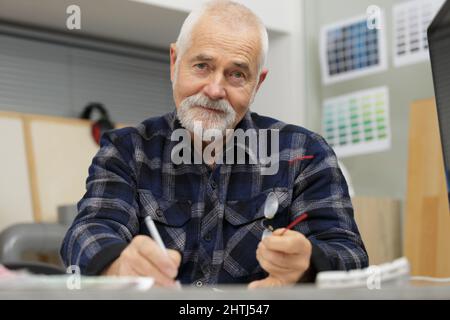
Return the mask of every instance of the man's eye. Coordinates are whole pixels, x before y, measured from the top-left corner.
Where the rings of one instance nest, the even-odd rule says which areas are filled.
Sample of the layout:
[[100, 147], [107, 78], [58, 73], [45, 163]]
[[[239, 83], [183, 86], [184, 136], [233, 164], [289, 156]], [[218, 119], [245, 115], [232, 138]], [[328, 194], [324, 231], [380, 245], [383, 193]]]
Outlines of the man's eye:
[[204, 70], [207, 68], [207, 64], [205, 63], [198, 63], [200, 64], [196, 64], [195, 66], [197, 69]]
[[233, 72], [232, 75], [234, 78], [239, 79], [244, 78], [244, 74], [241, 72]]

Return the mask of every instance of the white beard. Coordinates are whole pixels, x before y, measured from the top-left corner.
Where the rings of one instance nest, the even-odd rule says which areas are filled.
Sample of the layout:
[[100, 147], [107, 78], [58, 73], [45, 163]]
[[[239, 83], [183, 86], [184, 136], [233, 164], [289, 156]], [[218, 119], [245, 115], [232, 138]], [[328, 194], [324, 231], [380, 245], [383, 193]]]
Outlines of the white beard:
[[[210, 99], [200, 92], [183, 100], [178, 109], [177, 114], [182, 126], [191, 132], [194, 132], [194, 125], [200, 122], [203, 130], [208, 130], [213, 129], [220, 130], [225, 135], [226, 129], [232, 129], [236, 118], [236, 113], [230, 103], [225, 100], [221, 100], [215, 101]], [[209, 108], [217, 110], [222, 112], [214, 112], [205, 108]]]

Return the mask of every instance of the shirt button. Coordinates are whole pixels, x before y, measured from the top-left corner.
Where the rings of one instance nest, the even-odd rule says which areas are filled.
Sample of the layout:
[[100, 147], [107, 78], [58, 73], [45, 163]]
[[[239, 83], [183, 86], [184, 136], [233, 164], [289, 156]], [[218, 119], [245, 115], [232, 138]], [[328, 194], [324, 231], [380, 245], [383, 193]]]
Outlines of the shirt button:
[[157, 209], [156, 212], [156, 213], [158, 217], [162, 217], [163, 215], [163, 211], [161, 209]]
[[199, 280], [200, 281], [197, 281], [195, 285], [198, 287], [202, 287], [203, 283], [203, 282]]
[[213, 239], [212, 238], [211, 232], [209, 232], [205, 235], [204, 239], [205, 241], [209, 242]]
[[210, 184], [212, 189], [216, 189], [217, 187], [217, 185], [215, 181], [211, 181], [211, 183]]

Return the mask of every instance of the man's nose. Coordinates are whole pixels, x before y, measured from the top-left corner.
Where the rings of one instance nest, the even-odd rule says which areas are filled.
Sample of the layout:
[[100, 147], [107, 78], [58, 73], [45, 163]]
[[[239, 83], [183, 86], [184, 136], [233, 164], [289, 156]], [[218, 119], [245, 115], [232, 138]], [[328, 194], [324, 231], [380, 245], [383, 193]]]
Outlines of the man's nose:
[[203, 89], [203, 93], [207, 96], [212, 100], [218, 100], [225, 99], [226, 97], [226, 91], [224, 87], [221, 82], [223, 81], [219, 77], [210, 81]]

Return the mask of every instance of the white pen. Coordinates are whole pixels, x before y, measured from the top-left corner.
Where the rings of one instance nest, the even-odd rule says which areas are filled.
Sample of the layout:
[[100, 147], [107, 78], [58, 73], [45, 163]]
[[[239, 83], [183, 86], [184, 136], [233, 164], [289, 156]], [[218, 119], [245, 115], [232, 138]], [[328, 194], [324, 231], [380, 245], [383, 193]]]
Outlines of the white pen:
[[156, 241], [156, 242], [166, 255], [168, 255], [167, 249], [166, 248], [158, 231], [155, 224], [152, 219], [149, 215], [147, 215], [144, 220], [153, 240]]
[[[149, 215], [147, 215], [144, 220], [152, 238], [159, 246], [163, 251], [166, 256], [170, 256], [168, 254], [167, 248], [165, 246], [153, 220], [152, 219]], [[175, 284], [175, 288], [177, 289], [181, 289], [181, 285], [180, 281], [176, 281]]]

